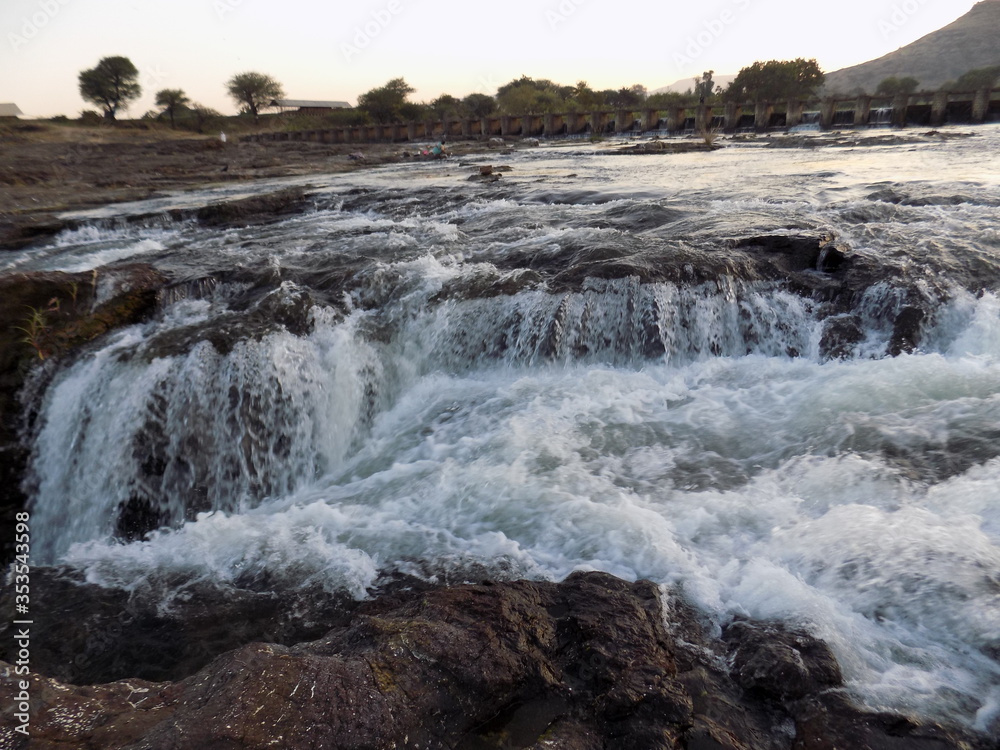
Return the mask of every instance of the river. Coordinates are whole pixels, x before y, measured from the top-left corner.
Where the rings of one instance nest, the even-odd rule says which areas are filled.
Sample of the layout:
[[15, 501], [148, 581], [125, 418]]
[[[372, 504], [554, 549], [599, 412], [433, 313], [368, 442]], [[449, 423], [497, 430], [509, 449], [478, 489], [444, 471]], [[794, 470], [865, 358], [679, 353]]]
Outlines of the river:
[[[603, 570], [628, 579], [648, 578], [684, 595], [715, 627], [739, 616], [795, 622], [827, 641], [841, 662], [851, 693], [866, 706], [955, 720], [988, 732], [1000, 722], [1000, 126], [939, 132], [730, 140], [718, 152], [669, 155], [607, 154], [613, 144], [565, 143], [491, 157], [513, 168], [495, 182], [467, 181], [477, 167], [449, 162], [394, 165], [359, 173], [218, 188], [90, 213], [84, 226], [0, 260], [0, 269], [88, 271], [116, 261], [151, 263], [174, 279], [155, 319], [111, 334], [63, 367], [39, 395], [29, 487], [38, 561], [73, 566], [93, 582], [169, 598], [204, 580], [221, 590], [313, 587], [360, 596], [393, 571], [449, 582], [486, 577], [560, 579], [575, 570]], [[212, 229], [156, 212], [289, 186], [308, 186], [311, 209], [263, 226]], [[806, 263], [797, 260], [809, 243], [826, 247]], [[788, 250], [769, 248], [763, 238], [786, 238]]]

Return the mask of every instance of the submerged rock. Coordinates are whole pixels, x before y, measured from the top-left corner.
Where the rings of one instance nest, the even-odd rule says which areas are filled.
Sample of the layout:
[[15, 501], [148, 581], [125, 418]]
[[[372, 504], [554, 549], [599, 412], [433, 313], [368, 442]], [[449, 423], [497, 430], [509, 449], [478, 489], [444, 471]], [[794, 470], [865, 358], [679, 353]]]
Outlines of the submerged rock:
[[[316, 614], [330, 628], [315, 640], [294, 645], [248, 642], [218, 657], [190, 676], [170, 683], [131, 678], [103, 685], [73, 686], [36, 673], [29, 679], [31, 748], [144, 748], [187, 747], [238, 748], [566, 748], [697, 748], [703, 750], [791, 750], [795, 748], [988, 748], [988, 741], [964, 732], [858, 709], [843, 697], [839, 670], [827, 646], [807, 634], [769, 623], [737, 622], [720, 639], [710, 638], [694, 611], [673, 596], [663, 602], [659, 588], [648, 581], [630, 583], [602, 573], [575, 573], [562, 583], [520, 581], [394, 591], [342, 611], [342, 616]], [[18, 685], [10, 666], [0, 667], [0, 699], [5, 719], [0, 740], [13, 750], [29, 747], [28, 739], [14, 732], [13, 704]], [[219, 601], [218, 611], [236, 620], [240, 615]], [[148, 649], [155, 649], [155, 637], [147, 633]]]
[[207, 205], [197, 210], [195, 215], [198, 222], [202, 225], [216, 227], [239, 226], [269, 223], [303, 211], [306, 204], [306, 193], [300, 188], [292, 188], [275, 192], [243, 199]]

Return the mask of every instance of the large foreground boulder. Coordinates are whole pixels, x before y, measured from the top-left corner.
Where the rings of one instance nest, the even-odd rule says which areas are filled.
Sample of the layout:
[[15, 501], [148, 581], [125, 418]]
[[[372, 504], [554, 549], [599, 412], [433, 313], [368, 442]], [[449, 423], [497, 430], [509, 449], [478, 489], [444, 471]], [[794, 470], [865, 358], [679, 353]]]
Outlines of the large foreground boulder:
[[[104, 685], [72, 686], [38, 674], [20, 679], [9, 664], [0, 664], [0, 746], [14, 750], [86, 749], [245, 748], [562, 748], [566, 750], [686, 748], [690, 750], [815, 750], [822, 748], [987, 749], [989, 741], [940, 727], [859, 710], [844, 697], [836, 661], [821, 641], [775, 624], [747, 622], [734, 623], [719, 640], [708, 637], [695, 613], [675, 597], [662, 600], [659, 588], [648, 582], [630, 583], [602, 573], [574, 574], [561, 584], [522, 581], [396, 591], [361, 604], [349, 619], [315, 640], [292, 646], [251, 642], [218, 657], [195, 674], [171, 683], [126, 679]], [[30, 739], [16, 729], [26, 723], [16, 716], [19, 679], [28, 681]]]

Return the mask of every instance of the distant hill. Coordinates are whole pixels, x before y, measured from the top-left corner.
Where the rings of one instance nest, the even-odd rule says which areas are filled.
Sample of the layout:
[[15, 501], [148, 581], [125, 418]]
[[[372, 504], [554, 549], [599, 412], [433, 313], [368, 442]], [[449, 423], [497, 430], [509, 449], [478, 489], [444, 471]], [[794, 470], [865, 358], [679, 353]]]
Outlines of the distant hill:
[[970, 69], [1000, 65], [1000, 0], [984, 0], [973, 7], [968, 13], [949, 25], [878, 59], [827, 74], [825, 90], [831, 93], [853, 93], [858, 87], [868, 92], [874, 92], [880, 82], [890, 76], [902, 77], [911, 76], [919, 80], [921, 90], [935, 90], [948, 81], [953, 81]]
[[[694, 82], [695, 76], [684, 78], [671, 84], [654, 90], [650, 92], [651, 94], [672, 92], [679, 93], [685, 93], [694, 87]], [[724, 88], [736, 78], [736, 74], [713, 74], [713, 80], [716, 86], [720, 85]]]

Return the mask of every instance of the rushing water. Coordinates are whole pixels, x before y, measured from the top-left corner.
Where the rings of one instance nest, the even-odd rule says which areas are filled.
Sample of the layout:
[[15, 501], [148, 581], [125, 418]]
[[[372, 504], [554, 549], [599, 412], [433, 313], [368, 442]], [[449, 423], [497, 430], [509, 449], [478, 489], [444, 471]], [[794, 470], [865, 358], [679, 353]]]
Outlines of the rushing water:
[[[803, 623], [833, 646], [855, 695], [866, 704], [997, 728], [1000, 699], [1000, 128], [982, 127], [968, 137], [915, 137], [882, 145], [832, 145], [820, 135], [805, 148], [769, 148], [751, 140], [714, 153], [609, 157], [582, 143], [494, 158], [515, 167], [496, 184], [466, 182], [473, 167], [422, 163], [312, 180], [313, 209], [269, 226], [208, 231], [192, 221], [115, 222], [117, 207], [42, 247], [5, 256], [7, 269], [88, 270], [120, 259], [153, 263], [176, 280], [156, 320], [112, 334], [57, 374], [40, 398], [30, 486], [34, 536], [46, 561], [72, 564], [101, 584], [169, 593], [195, 580], [255, 589], [318, 586], [362, 596], [388, 570], [453, 581], [484, 574], [558, 579], [577, 569], [598, 569], [677, 587], [718, 624], [738, 614]], [[747, 236], [831, 234], [871, 278], [837, 301], [753, 269], [734, 247]], [[908, 305], [922, 312], [917, 348], [890, 357], [895, 321]], [[856, 332], [833, 357], [823, 338], [834, 320], [850, 320]], [[127, 508], [162, 529], [145, 536], [121, 521]], [[185, 196], [191, 206], [231, 195], [231, 189]], [[142, 214], [183, 202], [179, 198], [131, 207]]]

